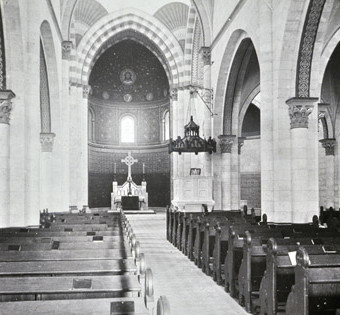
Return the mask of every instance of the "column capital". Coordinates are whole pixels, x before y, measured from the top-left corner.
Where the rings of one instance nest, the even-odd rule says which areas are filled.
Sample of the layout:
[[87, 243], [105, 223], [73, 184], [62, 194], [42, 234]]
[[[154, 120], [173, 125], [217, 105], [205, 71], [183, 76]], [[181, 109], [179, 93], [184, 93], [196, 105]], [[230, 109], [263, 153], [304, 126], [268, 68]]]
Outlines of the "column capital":
[[211, 64], [211, 48], [206, 46], [202, 46], [200, 49], [200, 53], [203, 61], [204, 66], [210, 66]]
[[0, 123], [9, 124], [10, 118], [10, 113], [12, 109], [12, 101], [11, 101], [15, 96], [15, 94], [10, 90], [1, 90], [0, 93]]
[[321, 143], [323, 148], [325, 149], [326, 155], [327, 156], [333, 155], [334, 157], [334, 153], [336, 144], [336, 139], [332, 138], [328, 138], [324, 139], [318, 141]]
[[245, 141], [246, 137], [238, 137], [238, 152], [239, 156], [241, 153], [241, 149], [244, 144], [244, 139]]
[[51, 152], [53, 151], [53, 147], [55, 135], [54, 133], [40, 133], [40, 140], [42, 152]]
[[219, 135], [218, 138], [220, 141], [219, 143], [220, 145], [222, 155], [224, 153], [231, 153], [232, 147], [233, 144], [236, 138], [236, 135]]
[[290, 125], [291, 125], [291, 129], [298, 128], [308, 128], [308, 117], [312, 112], [315, 105], [318, 99], [319, 98], [299, 98], [295, 97], [287, 100], [286, 103], [289, 107], [289, 114], [291, 122]]
[[321, 119], [325, 118], [325, 116], [327, 112], [327, 108], [328, 108], [330, 104], [328, 103], [318, 103], [318, 118]]
[[178, 89], [176, 88], [172, 88], [170, 91], [170, 96], [173, 101], [178, 101]]
[[62, 59], [65, 60], [69, 60], [70, 55], [71, 51], [72, 47], [73, 49], [73, 45], [72, 41], [63, 41], [62, 44]]
[[90, 96], [91, 90], [91, 86], [89, 85], [83, 85], [83, 98], [88, 98], [89, 94]]

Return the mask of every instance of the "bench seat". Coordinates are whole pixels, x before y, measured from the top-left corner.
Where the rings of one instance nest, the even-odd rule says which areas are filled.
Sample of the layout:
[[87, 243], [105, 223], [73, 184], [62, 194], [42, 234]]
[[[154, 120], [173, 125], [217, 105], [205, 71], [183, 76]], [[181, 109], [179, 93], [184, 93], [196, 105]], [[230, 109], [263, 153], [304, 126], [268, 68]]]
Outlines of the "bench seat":
[[133, 302], [134, 304], [134, 315], [148, 315], [149, 313], [145, 306], [142, 298], [104, 298], [100, 299], [90, 299], [58, 300], [36, 301], [0, 302], [0, 314], [14, 314], [37, 315], [47, 314], [52, 315], [57, 315], [69, 313], [75, 315], [110, 314], [111, 307], [111, 303], [124, 302], [122, 303]]
[[[139, 296], [142, 289], [137, 276], [133, 275], [117, 275], [113, 276], [92, 276], [70, 277], [5, 277], [0, 280], [0, 300], [3, 302], [7, 301], [26, 300], [44, 300], [67, 299], [92, 298], [124, 297], [129, 296]], [[85, 281], [85, 285], [78, 284]]]
[[112, 259], [110, 260], [104, 260], [58, 261], [58, 264], [54, 261], [36, 261], [14, 262], [0, 262], [0, 277], [21, 276], [60, 276], [83, 275], [110, 275], [133, 274], [137, 273], [137, 268], [133, 259]]

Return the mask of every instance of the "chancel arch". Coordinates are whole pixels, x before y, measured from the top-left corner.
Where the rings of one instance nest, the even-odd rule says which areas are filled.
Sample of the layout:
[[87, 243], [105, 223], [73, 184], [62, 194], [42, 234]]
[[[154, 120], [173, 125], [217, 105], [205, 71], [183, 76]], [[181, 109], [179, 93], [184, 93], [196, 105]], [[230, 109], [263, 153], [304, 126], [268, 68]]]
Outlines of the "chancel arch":
[[176, 87], [179, 85], [183, 66], [182, 61], [183, 52], [178, 42], [172, 33], [162, 26], [158, 20], [151, 16], [146, 19], [145, 14], [135, 9], [131, 9], [116, 13], [112, 13], [102, 18], [96, 23], [91, 28], [84, 36], [79, 44], [77, 50], [79, 54], [75, 71], [72, 75], [73, 80], [79, 83], [86, 84], [88, 80], [90, 67], [94, 57], [99, 48], [110, 38], [116, 34], [122, 31], [129, 29], [139, 32], [152, 39], [155, 44], [159, 47], [169, 64], [171, 76], [171, 86]]
[[89, 144], [89, 207], [110, 206], [113, 177], [117, 179], [118, 185], [122, 185], [126, 179], [127, 171], [127, 166], [121, 162], [129, 151], [138, 162], [132, 165], [132, 179], [138, 186], [145, 177], [149, 199], [149, 206], [164, 206], [166, 202], [170, 203], [170, 158], [167, 147], [168, 139], [164, 138], [166, 130], [169, 126], [170, 99], [169, 94], [169, 80], [163, 65], [153, 51], [149, 50], [146, 46], [130, 37], [112, 43], [98, 58], [92, 68], [89, 81], [91, 88], [91, 93], [88, 98], [88, 103], [94, 120], [93, 125], [93, 138]]

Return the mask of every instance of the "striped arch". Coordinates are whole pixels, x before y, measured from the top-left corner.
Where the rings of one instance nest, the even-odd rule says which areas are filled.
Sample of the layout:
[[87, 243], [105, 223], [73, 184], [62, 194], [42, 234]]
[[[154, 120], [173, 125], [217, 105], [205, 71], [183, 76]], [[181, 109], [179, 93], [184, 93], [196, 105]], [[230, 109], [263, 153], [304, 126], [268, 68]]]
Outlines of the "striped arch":
[[194, 34], [196, 19], [196, 12], [195, 7], [191, 6], [189, 11], [187, 25], [186, 30], [187, 28], [186, 39], [185, 38], [184, 68], [183, 85], [185, 86], [191, 84], [191, 70], [192, 58], [194, 39]]
[[112, 13], [104, 17], [96, 23], [84, 36], [77, 49], [77, 59], [75, 65], [71, 70], [71, 80], [76, 83], [84, 85], [88, 84], [91, 66], [98, 51], [108, 40], [123, 31], [130, 30], [140, 33], [150, 39], [160, 50], [170, 66], [169, 72], [171, 76], [170, 86], [174, 88], [180, 86], [183, 69], [182, 62], [183, 54], [180, 46], [178, 42], [171, 32], [166, 29], [158, 20], [151, 16], [148, 16], [148, 19], [144, 18], [146, 14], [134, 9], [130, 9]]

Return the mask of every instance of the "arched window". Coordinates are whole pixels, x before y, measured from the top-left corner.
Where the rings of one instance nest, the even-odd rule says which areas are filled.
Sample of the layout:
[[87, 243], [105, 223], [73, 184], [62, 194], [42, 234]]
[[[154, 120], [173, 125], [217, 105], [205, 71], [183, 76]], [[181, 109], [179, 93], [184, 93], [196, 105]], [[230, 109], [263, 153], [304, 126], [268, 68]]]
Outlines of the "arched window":
[[120, 132], [120, 137], [121, 143], [134, 143], [135, 141], [135, 120], [132, 116], [126, 115], [121, 119]]
[[169, 111], [166, 111], [166, 112], [163, 117], [163, 141], [165, 141], [169, 139], [170, 137], [170, 116]]

